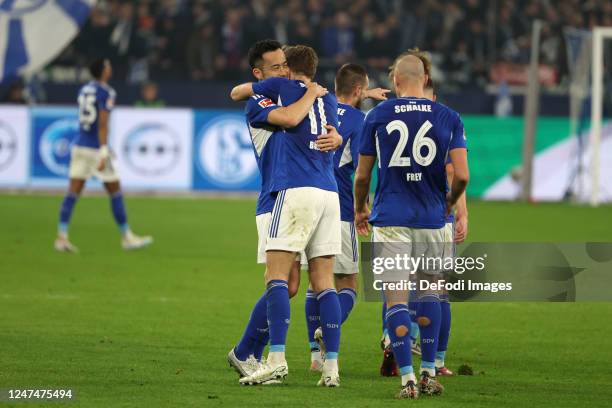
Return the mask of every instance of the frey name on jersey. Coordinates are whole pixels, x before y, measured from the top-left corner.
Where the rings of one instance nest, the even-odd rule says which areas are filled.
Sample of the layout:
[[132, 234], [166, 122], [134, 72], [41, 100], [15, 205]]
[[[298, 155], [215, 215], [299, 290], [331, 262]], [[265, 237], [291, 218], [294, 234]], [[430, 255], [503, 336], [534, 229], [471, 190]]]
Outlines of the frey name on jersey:
[[406, 173], [407, 182], [408, 181], [421, 181], [422, 177], [422, 173], [421, 172], [418, 172], [414, 173]]
[[395, 108], [395, 113], [399, 113], [415, 111], [428, 112], [432, 112], [431, 108], [433, 107], [431, 105], [417, 104], [406, 104], [404, 105], [396, 105]]

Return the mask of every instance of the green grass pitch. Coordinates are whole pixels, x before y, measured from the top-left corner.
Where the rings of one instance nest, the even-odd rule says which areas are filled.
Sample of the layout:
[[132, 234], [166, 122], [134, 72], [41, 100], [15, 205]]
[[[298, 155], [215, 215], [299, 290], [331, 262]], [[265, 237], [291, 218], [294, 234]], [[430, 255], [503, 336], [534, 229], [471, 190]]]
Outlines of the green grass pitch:
[[[254, 302], [263, 291], [263, 267], [255, 265], [256, 237], [253, 200], [128, 198], [127, 204], [132, 228], [138, 233], [151, 233], [156, 243], [146, 251], [123, 253], [105, 197], [84, 197], [76, 206], [70, 237], [81, 250], [80, 255], [56, 254], [52, 248], [60, 196], [0, 195], [0, 388], [73, 388], [77, 399], [67, 406], [104, 407], [290, 406], [369, 407], [411, 405], [426, 407], [610, 406], [612, 399], [612, 304], [598, 303], [466, 303], [453, 305], [453, 326], [447, 362], [452, 369], [465, 362], [473, 367], [475, 375], [442, 379], [447, 392], [440, 397], [408, 401], [394, 401], [399, 379], [379, 377], [380, 304], [358, 302], [342, 331], [341, 364], [342, 387], [335, 389], [315, 388], [317, 376], [308, 372], [309, 352], [305, 337], [303, 304], [306, 282], [302, 280], [301, 294], [292, 301], [292, 318], [287, 347], [290, 375], [285, 385], [276, 387], [241, 387], [226, 362], [226, 354], [238, 339]], [[561, 205], [524, 205], [475, 202], [470, 204], [470, 239], [484, 241], [612, 241], [612, 207], [592, 208]], [[17, 402], [16, 407], [37, 405]]]

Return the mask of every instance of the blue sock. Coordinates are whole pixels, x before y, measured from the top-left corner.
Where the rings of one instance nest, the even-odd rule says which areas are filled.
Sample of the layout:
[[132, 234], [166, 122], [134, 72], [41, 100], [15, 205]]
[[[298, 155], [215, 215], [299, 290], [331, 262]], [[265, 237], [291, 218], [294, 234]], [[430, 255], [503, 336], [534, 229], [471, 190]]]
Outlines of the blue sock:
[[306, 294], [305, 305], [306, 322], [307, 326], [308, 339], [311, 351], [320, 350], [319, 344], [314, 340], [314, 334], [317, 328], [321, 326], [319, 310], [319, 304], [316, 297], [315, 293], [312, 289], [308, 289]]
[[[414, 301], [410, 301], [408, 304], [409, 311], [411, 318], [411, 325], [410, 336], [412, 343], [416, 343], [420, 332], [418, 324], [416, 323], [417, 311], [418, 302]], [[416, 294], [411, 292], [411, 296], [416, 296]]]
[[267, 283], [266, 297], [267, 307], [267, 314], [269, 330], [270, 344], [270, 352], [285, 352], [286, 337], [289, 325], [290, 313], [290, 307], [287, 280], [272, 280]]
[[249, 355], [253, 354], [257, 358], [256, 350], [259, 354], [259, 360], [267, 342], [268, 336], [267, 309], [267, 303], [265, 294], [260, 297], [253, 309], [247, 326], [240, 341], [235, 347], [234, 351], [238, 359], [243, 361], [247, 359]]
[[110, 195], [111, 201], [111, 207], [114, 219], [123, 235], [130, 229], [127, 223], [127, 217], [123, 199], [123, 196], [121, 192], [117, 192]]
[[409, 333], [410, 325], [410, 317], [407, 305], [399, 304], [388, 309], [386, 317], [388, 333], [390, 337], [394, 355], [402, 376], [413, 373], [412, 356]]
[[441, 312], [439, 296], [434, 295], [425, 295], [420, 298], [417, 310], [417, 314], [418, 318], [427, 318], [430, 324], [420, 326], [422, 361], [421, 368], [428, 369], [430, 375], [435, 377], [435, 358], [437, 350], [440, 328]]
[[261, 341], [256, 341], [254, 345], [253, 346], [253, 354], [255, 358], [259, 361], [261, 361], [264, 350], [269, 341], [269, 334], [267, 329], [266, 332], [265, 336], [261, 336]]
[[341, 315], [340, 304], [337, 293], [335, 289], [330, 288], [324, 290], [317, 295], [317, 299], [319, 303], [320, 316], [321, 320], [321, 325], [326, 348], [326, 354], [325, 358], [330, 360], [337, 359], [338, 357], [340, 338]]
[[78, 194], [69, 192], [65, 196], [60, 208], [60, 213], [58, 229], [58, 233], [63, 234], [67, 234], [71, 216], [75, 205], [78, 198]]
[[348, 317], [353, 307], [355, 302], [356, 294], [355, 290], [348, 288], [344, 288], [338, 292], [338, 296], [340, 304], [341, 310], [341, 322], [344, 323]]
[[449, 300], [447, 295], [445, 296], [441, 296], [440, 309], [441, 307], [441, 320], [439, 338], [436, 356], [436, 360], [439, 360], [442, 364], [445, 359], [445, 353], [447, 349], [450, 334], [451, 326], [451, 308]]
[[383, 334], [387, 333], [388, 332], [387, 327], [386, 315], [387, 311], [387, 305], [383, 298], [382, 309], [382, 328]]

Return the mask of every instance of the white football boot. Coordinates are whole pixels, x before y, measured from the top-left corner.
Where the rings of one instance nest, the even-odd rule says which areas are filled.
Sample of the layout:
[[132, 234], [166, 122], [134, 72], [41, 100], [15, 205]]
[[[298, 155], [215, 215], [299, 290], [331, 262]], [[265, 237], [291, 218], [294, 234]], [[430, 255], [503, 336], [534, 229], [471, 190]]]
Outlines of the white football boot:
[[150, 236], [139, 236], [134, 234], [130, 231], [129, 231], [123, 235], [121, 242], [122, 248], [125, 250], [133, 250], [143, 248], [153, 243], [153, 238]]
[[233, 347], [228, 354], [227, 359], [230, 366], [239, 374], [241, 378], [248, 376], [254, 373], [258, 369], [260, 364], [252, 355], [244, 361], [238, 359], [238, 358], [235, 354]]
[[317, 386], [334, 387], [340, 387], [340, 379], [338, 370], [337, 363], [333, 365], [329, 364], [329, 359], [324, 365], [322, 375], [319, 381], [318, 380]]
[[259, 368], [252, 374], [244, 377], [239, 380], [240, 384], [246, 385], [269, 384], [275, 384], [286, 378], [288, 374], [288, 367], [286, 361], [283, 361], [275, 364], [270, 362], [269, 359], [264, 363], [260, 363]]
[[79, 252], [77, 247], [72, 244], [69, 240], [67, 236], [63, 236], [59, 235], [56, 239], [54, 243], [54, 249], [60, 252], [77, 253]]

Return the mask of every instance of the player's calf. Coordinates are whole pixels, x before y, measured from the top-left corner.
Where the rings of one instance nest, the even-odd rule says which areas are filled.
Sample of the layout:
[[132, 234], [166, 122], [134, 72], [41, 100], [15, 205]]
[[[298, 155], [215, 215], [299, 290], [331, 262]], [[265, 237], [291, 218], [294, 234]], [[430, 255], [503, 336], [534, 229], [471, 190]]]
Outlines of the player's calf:
[[412, 356], [410, 348], [410, 339], [409, 335], [410, 327], [410, 318], [407, 304], [395, 304], [388, 307], [386, 318], [388, 332], [396, 361], [401, 375], [402, 387], [405, 387], [409, 382], [416, 383], [412, 362]]
[[436, 371], [438, 375], [447, 376], [452, 376], [453, 372], [445, 367], [445, 357], [448, 345], [449, 335], [450, 337], [451, 317], [451, 308], [447, 293], [440, 295], [441, 320], [439, 338], [435, 361]]
[[357, 283], [356, 274], [334, 274], [335, 282], [335, 286], [337, 290], [341, 308], [341, 323], [344, 323], [347, 319], [354, 306], [356, 299], [357, 292], [356, 294]]
[[73, 253], [78, 253], [78, 249], [70, 241], [68, 235], [69, 224], [75, 206], [84, 185], [84, 180], [75, 180], [70, 181], [69, 191], [65, 196], [62, 202], [60, 209], [57, 237], [54, 243], [54, 247], [57, 251]]

